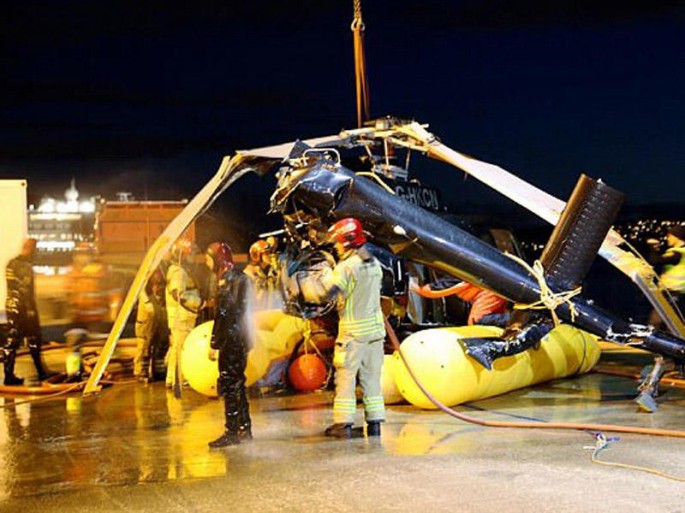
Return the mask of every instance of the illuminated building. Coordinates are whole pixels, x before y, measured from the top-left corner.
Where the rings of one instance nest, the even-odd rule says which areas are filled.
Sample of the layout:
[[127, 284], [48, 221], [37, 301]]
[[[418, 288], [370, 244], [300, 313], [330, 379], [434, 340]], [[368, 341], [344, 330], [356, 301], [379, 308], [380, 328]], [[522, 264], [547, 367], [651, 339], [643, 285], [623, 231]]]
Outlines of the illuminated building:
[[72, 255], [77, 243], [94, 241], [93, 230], [95, 218], [95, 198], [79, 200], [79, 193], [75, 186], [75, 182], [72, 178], [70, 187], [65, 191], [64, 200], [59, 200], [49, 197], [44, 197], [36, 209], [32, 204], [28, 213], [28, 226], [29, 236], [37, 239], [36, 271], [48, 274], [66, 272], [66, 267], [71, 265]]

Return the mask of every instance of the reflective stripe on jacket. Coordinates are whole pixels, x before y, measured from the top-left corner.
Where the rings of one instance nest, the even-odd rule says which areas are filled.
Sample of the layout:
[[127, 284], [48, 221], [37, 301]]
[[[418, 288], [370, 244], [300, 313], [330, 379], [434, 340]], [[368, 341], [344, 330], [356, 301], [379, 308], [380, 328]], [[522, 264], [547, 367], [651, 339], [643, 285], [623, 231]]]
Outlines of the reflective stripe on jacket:
[[325, 273], [323, 279], [324, 286], [330, 291], [334, 286], [338, 289], [339, 339], [350, 338], [363, 342], [381, 339], [385, 337], [385, 328], [380, 303], [382, 272], [381, 267], [377, 260], [370, 255], [364, 260], [356, 250], [336, 265], [334, 269]]

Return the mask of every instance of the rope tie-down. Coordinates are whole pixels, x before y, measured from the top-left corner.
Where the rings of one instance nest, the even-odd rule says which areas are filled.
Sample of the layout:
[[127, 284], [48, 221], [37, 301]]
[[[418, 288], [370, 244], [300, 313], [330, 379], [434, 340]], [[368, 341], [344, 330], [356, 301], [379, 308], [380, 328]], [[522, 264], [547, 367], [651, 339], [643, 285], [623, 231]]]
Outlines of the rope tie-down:
[[572, 323], [578, 315], [576, 308], [571, 299], [578, 295], [582, 292], [582, 286], [572, 290], [560, 292], [554, 292], [547, 283], [545, 276], [545, 270], [540, 260], [535, 260], [533, 267], [516, 255], [506, 253], [504, 254], [525, 268], [536, 280], [540, 288], [540, 299], [534, 303], [526, 304], [517, 303], [513, 307], [518, 310], [542, 310], [549, 309], [556, 327], [561, 323], [556, 312], [556, 308], [563, 304], [567, 304], [570, 310]]

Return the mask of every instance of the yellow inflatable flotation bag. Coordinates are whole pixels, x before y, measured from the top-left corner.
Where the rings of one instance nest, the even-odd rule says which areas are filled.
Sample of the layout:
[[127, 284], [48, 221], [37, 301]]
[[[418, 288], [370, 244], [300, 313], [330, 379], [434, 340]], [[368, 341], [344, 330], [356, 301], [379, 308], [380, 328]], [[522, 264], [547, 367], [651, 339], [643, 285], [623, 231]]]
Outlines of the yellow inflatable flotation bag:
[[[550, 380], [588, 372], [598, 361], [601, 353], [597, 337], [568, 325], [560, 325], [548, 333], [542, 340], [538, 349], [530, 349], [518, 354], [497, 359], [490, 371], [468, 356], [459, 342], [460, 338], [481, 337], [497, 337], [503, 332], [499, 327], [475, 326], [433, 329], [417, 332], [406, 338], [400, 346], [412, 369], [423, 386], [443, 404], [450, 406], [491, 397]], [[418, 388], [397, 352], [392, 356], [396, 361], [393, 371], [397, 387], [404, 398], [413, 405], [426, 409], [436, 409], [435, 405]]]
[[[284, 314], [279, 310], [259, 312], [255, 317], [254, 336], [253, 347], [249, 350], [246, 371], [246, 386], [250, 386], [266, 375], [272, 361], [290, 355], [298, 342], [302, 339], [305, 329], [305, 320]], [[208, 359], [210, 343], [214, 322], [209, 321], [193, 329], [184, 342], [182, 354], [182, 367], [183, 375], [193, 389], [201, 394], [213, 397], [217, 396], [216, 383], [218, 376], [218, 362]]]

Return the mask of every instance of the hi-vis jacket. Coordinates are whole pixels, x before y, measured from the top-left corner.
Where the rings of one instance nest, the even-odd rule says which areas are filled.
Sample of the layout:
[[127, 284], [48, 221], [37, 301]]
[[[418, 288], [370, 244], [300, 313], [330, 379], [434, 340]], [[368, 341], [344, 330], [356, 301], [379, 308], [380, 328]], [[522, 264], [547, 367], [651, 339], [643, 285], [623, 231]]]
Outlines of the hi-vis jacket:
[[664, 286], [668, 289], [675, 292], [684, 293], [685, 291], [685, 246], [671, 248], [667, 251], [666, 256], [670, 253], [676, 253], [680, 258], [676, 264], [667, 267], [665, 271], [661, 276], [661, 280]]
[[[182, 327], [194, 327], [197, 313], [202, 302], [199, 291], [195, 282], [188, 272], [183, 266], [172, 264], [167, 271], [166, 300], [167, 317], [169, 329], [173, 329]], [[174, 297], [178, 297], [178, 302]]]
[[353, 339], [359, 342], [369, 342], [385, 338], [385, 327], [380, 302], [382, 275], [381, 267], [378, 261], [363, 248], [361, 251], [353, 251], [332, 269], [325, 272], [322, 278], [322, 282], [325, 288], [329, 292], [337, 288], [337, 304], [339, 316], [339, 327], [338, 340]]

